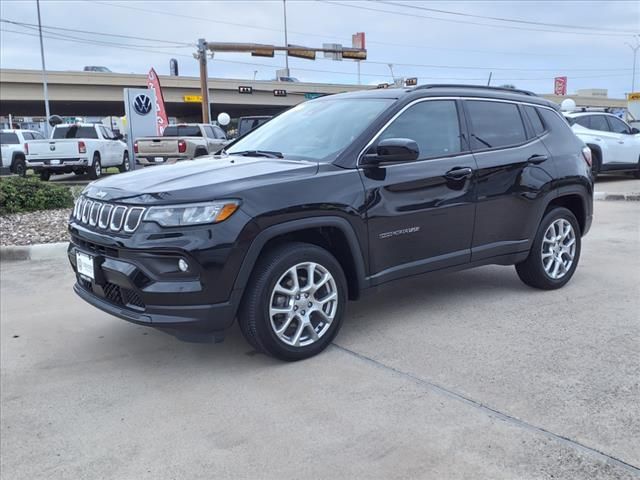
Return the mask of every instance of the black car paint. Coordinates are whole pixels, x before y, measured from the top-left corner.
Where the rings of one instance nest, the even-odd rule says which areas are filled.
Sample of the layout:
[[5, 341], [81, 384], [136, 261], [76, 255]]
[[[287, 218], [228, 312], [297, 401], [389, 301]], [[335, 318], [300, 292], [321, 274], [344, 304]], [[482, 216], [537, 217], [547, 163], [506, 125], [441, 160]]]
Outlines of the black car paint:
[[[508, 264], [525, 259], [535, 232], [548, 204], [564, 194], [579, 198], [583, 206], [582, 234], [586, 234], [591, 221], [592, 181], [589, 169], [581, 154], [582, 143], [567, 129], [550, 125], [558, 115], [548, 101], [515, 93], [441, 87], [432, 91], [408, 90], [371, 91], [345, 95], [352, 97], [381, 96], [397, 99], [394, 104], [356, 138], [331, 164], [281, 159], [221, 156], [115, 176], [90, 184], [83, 194], [116, 203], [157, 205], [237, 198], [242, 203], [238, 212], [220, 224], [165, 229], [153, 222], [143, 222], [133, 234], [106, 234], [71, 220], [69, 258], [75, 269], [75, 249], [93, 254], [103, 273], [96, 278], [136, 291], [144, 300], [143, 312], [105, 302], [99, 294], [91, 293], [78, 282], [74, 290], [90, 304], [130, 321], [167, 329], [217, 331], [230, 327], [252, 270], [267, 242], [284, 234], [322, 228], [336, 232], [348, 255], [340, 259], [351, 272], [350, 297], [357, 298], [361, 290], [398, 278], [442, 269], [460, 269], [489, 263]], [[473, 151], [467, 142], [470, 127], [461, 115], [464, 152], [449, 157], [390, 165], [358, 167], [358, 160], [378, 131], [409, 103], [436, 97], [456, 98], [460, 113], [464, 112], [464, 98], [484, 98], [537, 105], [552, 115], [543, 119], [548, 128], [542, 135], [534, 138], [528, 120], [524, 119], [529, 138], [521, 145], [485, 151]], [[177, 258], [185, 258], [193, 268], [185, 274], [176, 270]]]

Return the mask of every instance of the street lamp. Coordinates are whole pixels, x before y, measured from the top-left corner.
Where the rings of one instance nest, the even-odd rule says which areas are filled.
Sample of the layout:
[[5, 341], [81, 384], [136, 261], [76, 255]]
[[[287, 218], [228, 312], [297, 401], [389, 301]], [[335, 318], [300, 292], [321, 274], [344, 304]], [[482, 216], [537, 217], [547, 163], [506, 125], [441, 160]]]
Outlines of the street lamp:
[[43, 41], [42, 32], [41, 22], [40, 5], [40, 1], [38, 0], [36, 2], [37, 7], [38, 25], [40, 45], [43, 82], [45, 109], [46, 118], [45, 119], [45, 133], [48, 138], [49, 135], [49, 123], [50, 112], [48, 94], [48, 86], [46, 70], [45, 61]]

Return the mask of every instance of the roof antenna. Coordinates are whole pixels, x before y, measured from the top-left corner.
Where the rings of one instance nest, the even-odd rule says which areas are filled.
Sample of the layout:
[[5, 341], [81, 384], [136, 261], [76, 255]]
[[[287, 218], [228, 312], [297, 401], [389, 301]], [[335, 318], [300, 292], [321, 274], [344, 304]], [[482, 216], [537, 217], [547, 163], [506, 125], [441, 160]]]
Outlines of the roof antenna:
[[492, 77], [492, 72], [490, 72], [488, 79], [487, 86], [490, 86], [491, 81]]

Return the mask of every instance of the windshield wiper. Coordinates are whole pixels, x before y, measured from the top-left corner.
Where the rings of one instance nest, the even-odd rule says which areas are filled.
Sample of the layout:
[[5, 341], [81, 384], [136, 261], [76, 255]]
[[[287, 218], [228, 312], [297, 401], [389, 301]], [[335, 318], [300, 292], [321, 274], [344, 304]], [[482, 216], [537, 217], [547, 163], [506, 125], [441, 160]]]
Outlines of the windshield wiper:
[[260, 150], [246, 150], [248, 151], [234, 152], [228, 153], [232, 155], [237, 155], [251, 157], [255, 157], [278, 158], [283, 158], [283, 154], [280, 152]]

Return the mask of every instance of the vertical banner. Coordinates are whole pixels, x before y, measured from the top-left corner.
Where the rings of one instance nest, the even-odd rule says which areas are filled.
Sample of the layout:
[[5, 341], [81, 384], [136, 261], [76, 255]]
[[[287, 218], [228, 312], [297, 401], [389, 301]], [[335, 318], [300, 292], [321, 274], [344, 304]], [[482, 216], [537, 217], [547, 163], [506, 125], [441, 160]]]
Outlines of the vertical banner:
[[168, 120], [165, 108], [163, 96], [158, 76], [152, 67], [148, 74], [147, 83], [148, 88], [154, 92], [156, 101], [156, 111], [157, 131], [157, 135], [162, 136], [164, 130], [168, 124]]
[[352, 35], [352, 48], [362, 49], [366, 49], [365, 34], [364, 32], [356, 32], [358, 33]]
[[554, 80], [554, 94], [557, 95], [561, 96], [565, 96], [567, 92], [567, 78], [568, 77], [565, 76], [561, 77], [556, 77]]

